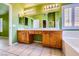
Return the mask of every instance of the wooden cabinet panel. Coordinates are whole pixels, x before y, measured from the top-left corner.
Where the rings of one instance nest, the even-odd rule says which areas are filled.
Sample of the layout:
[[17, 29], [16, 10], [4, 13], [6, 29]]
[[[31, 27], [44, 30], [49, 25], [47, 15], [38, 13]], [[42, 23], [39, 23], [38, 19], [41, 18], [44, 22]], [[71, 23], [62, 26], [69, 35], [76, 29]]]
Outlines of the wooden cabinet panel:
[[[62, 33], [61, 31], [49, 31], [49, 33], [47, 32], [43, 32], [43, 44], [44, 46], [48, 45], [49, 47], [58, 48], [62, 48], [62, 35], [61, 37]], [[44, 39], [44, 37], [45, 37], [45, 38]]]
[[52, 32], [50, 32], [50, 47], [51, 47], [55, 48], [56, 46], [56, 40], [54, 36], [54, 33]]
[[26, 43], [30, 43], [29, 38], [29, 37], [28, 33], [29, 35], [28, 31], [25, 31], [25, 37], [23, 38], [25, 38], [24, 42]]
[[57, 31], [52, 34], [54, 34], [54, 38], [56, 42], [56, 48], [62, 48], [62, 32], [61, 31]]
[[49, 43], [50, 39], [49, 41], [49, 32], [46, 31], [46, 32], [41, 33], [43, 34], [43, 38], [42, 42], [43, 46], [49, 46], [50, 41]]
[[54, 48], [62, 48], [62, 31], [43, 31], [42, 35], [43, 33], [43, 40], [42, 38], [43, 41], [42, 42], [43, 46], [53, 47]]
[[25, 40], [25, 35], [24, 31], [18, 31], [18, 41], [20, 42], [24, 42]]
[[18, 36], [18, 42], [25, 43], [32, 43], [33, 41], [31, 38], [33, 37], [29, 35], [32, 34], [34, 34], [34, 32], [30, 31], [26, 31], [22, 30], [24, 31], [19, 31], [17, 32]]

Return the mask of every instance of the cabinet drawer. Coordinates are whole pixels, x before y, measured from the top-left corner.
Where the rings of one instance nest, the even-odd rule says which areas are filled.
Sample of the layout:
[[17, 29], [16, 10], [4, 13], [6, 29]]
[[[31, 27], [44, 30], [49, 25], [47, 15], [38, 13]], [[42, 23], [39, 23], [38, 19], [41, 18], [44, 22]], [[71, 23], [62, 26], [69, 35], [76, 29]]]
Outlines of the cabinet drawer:
[[42, 34], [42, 31], [39, 31], [39, 34]]
[[43, 33], [43, 37], [42, 42], [43, 42], [43, 46], [48, 46], [48, 48], [50, 43], [49, 34], [47, 33]]
[[44, 31], [41, 33], [45, 34], [49, 34], [49, 32], [48, 31]]
[[52, 32], [56, 35], [57, 34], [58, 35], [62, 35], [62, 32]]
[[29, 34], [34, 34], [36, 32], [32, 31], [29, 31]]
[[37, 31], [35, 31], [34, 34], [39, 34], [39, 32]]
[[33, 33], [37, 34], [41, 34], [43, 32], [39, 31], [36, 31]]

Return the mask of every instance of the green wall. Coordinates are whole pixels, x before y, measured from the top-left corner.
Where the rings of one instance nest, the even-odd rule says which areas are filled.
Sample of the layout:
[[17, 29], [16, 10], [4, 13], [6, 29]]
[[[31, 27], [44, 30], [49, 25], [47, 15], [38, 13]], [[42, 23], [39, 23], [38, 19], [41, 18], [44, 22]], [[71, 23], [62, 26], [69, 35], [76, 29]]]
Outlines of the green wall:
[[12, 41], [13, 43], [17, 42], [17, 29], [24, 28], [26, 28], [29, 27], [21, 24], [19, 24], [19, 12], [23, 11], [24, 7], [24, 5], [19, 3], [14, 3], [16, 4], [11, 4], [12, 6]]
[[2, 15], [0, 15], [0, 18], [3, 18], [3, 32], [0, 32], [0, 36], [8, 37], [9, 35], [9, 13], [8, 12]]

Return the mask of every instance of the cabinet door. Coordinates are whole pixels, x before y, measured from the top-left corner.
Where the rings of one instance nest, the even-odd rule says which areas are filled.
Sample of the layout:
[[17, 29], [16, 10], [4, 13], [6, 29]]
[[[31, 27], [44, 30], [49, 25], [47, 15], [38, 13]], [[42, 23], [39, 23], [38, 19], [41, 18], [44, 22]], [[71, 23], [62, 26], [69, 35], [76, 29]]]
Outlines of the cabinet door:
[[[34, 33], [34, 31], [32, 32], [33, 31], [29, 32], [31, 31], [26, 31], [26, 37], [25, 35], [26, 41], [26, 43], [32, 43], [33, 41], [33, 36], [32, 36]], [[32, 35], [31, 36], [31, 34], [32, 34]]]
[[18, 41], [20, 42], [24, 42], [25, 40], [25, 32], [21, 31], [18, 31]]
[[62, 32], [57, 32], [59, 31], [55, 32], [54, 33], [54, 38], [56, 42], [56, 48], [62, 48]]
[[42, 44], [43, 42], [43, 46], [49, 46], [50, 41], [49, 37], [49, 33], [50, 32], [46, 31], [44, 32], [43, 33], [43, 39]]
[[23, 36], [24, 38], [23, 39], [24, 43], [28, 43], [28, 31], [24, 31]]
[[55, 48], [56, 46], [56, 41], [54, 32], [50, 32], [50, 47], [51, 47]]

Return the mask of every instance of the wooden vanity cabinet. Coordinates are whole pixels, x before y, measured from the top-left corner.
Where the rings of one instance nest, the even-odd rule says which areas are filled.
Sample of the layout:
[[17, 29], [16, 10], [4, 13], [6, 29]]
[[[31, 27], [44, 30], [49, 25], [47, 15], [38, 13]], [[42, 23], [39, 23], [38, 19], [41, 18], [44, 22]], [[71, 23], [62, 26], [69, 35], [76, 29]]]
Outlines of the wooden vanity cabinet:
[[45, 31], [47, 32], [43, 31], [43, 35], [42, 44], [44, 46], [46, 46], [54, 48], [62, 48], [62, 31]]
[[39, 34], [42, 35], [42, 45], [45, 46], [55, 48], [62, 48], [62, 31], [52, 31], [54, 30], [50, 31], [41, 31], [35, 30], [37, 31], [33, 30], [27, 30], [29, 31], [23, 30], [19, 30], [17, 31], [18, 33], [17, 34], [18, 38], [18, 42], [25, 43], [33, 43], [34, 39], [33, 41], [33, 38], [35, 34]]

